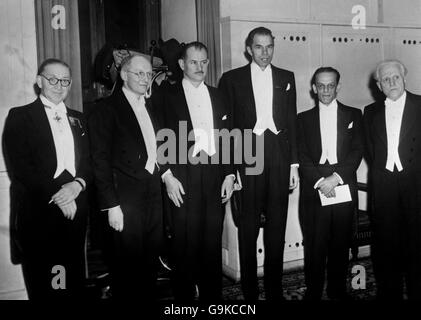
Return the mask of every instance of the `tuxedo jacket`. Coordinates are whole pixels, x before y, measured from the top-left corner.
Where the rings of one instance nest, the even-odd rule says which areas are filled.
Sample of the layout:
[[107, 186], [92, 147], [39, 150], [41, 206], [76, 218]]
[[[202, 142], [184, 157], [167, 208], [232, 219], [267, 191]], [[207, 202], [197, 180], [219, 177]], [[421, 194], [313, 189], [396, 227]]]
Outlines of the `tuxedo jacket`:
[[[146, 177], [150, 177], [150, 173], [145, 168], [148, 156], [141, 129], [134, 112], [123, 92], [121, 88], [114, 92], [111, 96], [103, 100], [90, 117], [89, 122], [91, 145], [91, 150], [99, 205], [100, 209], [107, 209], [120, 205], [114, 176], [114, 172], [117, 171], [138, 180], [140, 184]], [[158, 128], [158, 124], [152, 112], [152, 104], [150, 99], [145, 99], [145, 105], [156, 133]], [[158, 176], [159, 167], [155, 166], [154, 175]]]
[[[282, 145], [285, 152], [285, 165], [289, 165], [293, 163], [298, 163], [296, 135], [297, 131], [296, 92], [294, 75], [292, 72], [272, 66], [273, 92], [273, 118], [278, 132], [279, 141]], [[238, 128], [242, 130], [247, 129], [253, 130], [257, 119], [255, 101], [253, 91], [250, 64], [224, 73], [220, 80], [219, 87], [225, 95], [228, 106], [233, 116], [233, 128]], [[265, 152], [271, 152], [271, 150], [265, 150]]]
[[[162, 166], [161, 167], [163, 173], [170, 168], [174, 176], [183, 180], [187, 180], [188, 169], [192, 164], [189, 163], [188, 150], [192, 151], [195, 142], [193, 132], [193, 126], [188, 107], [183, 87], [181, 82], [167, 87], [163, 96], [161, 109], [163, 113], [162, 117], [165, 129], [170, 129], [176, 134], [176, 143], [177, 147], [173, 149], [177, 156], [173, 157], [173, 161]], [[213, 126], [215, 130], [227, 129], [231, 130], [231, 115], [227, 109], [224, 102], [223, 97], [219, 91], [213, 87], [207, 86], [211, 100], [213, 119]], [[223, 163], [222, 140], [215, 138], [215, 147], [217, 151], [218, 161], [214, 166], [219, 168], [217, 176], [208, 178], [216, 178], [221, 180], [221, 185], [226, 175], [233, 174], [231, 158], [229, 163]], [[185, 122], [187, 132], [180, 128], [180, 122]], [[191, 135], [191, 141], [185, 141], [189, 134]], [[230, 150], [223, 152], [230, 153], [229, 158], [231, 156]], [[185, 149], [181, 146], [185, 144]], [[187, 162], [182, 160], [187, 158]]]
[[[414, 173], [418, 180], [421, 181], [421, 173], [420, 175], [421, 163], [421, 96], [413, 94], [407, 91], [407, 96], [404, 109], [399, 137], [399, 144], [398, 149], [400, 160], [405, 171]], [[373, 169], [385, 170], [387, 159], [387, 139], [385, 115], [385, 106], [384, 102], [376, 102], [366, 107], [364, 113], [364, 124], [366, 136], [366, 142], [367, 160]]]
[[354, 199], [356, 199], [357, 193], [357, 181], [356, 172], [361, 162], [364, 149], [364, 139], [362, 121], [362, 112], [358, 109], [349, 107], [344, 105], [338, 101], [337, 118], [337, 164], [331, 165], [319, 164], [322, 153], [322, 146], [320, 126], [320, 120], [319, 105], [298, 115], [298, 131], [299, 159], [302, 189], [304, 192], [302, 196], [306, 197], [306, 193], [312, 193], [316, 192], [313, 187], [320, 178], [329, 176], [335, 172], [339, 174], [345, 184], [349, 184]]
[[[5, 160], [11, 181], [11, 209], [10, 224], [12, 243], [12, 258], [19, 252], [13, 252], [16, 248], [13, 243], [20, 247], [22, 240], [28, 244], [36, 242], [36, 238], [31, 238], [37, 233], [41, 234], [43, 229], [36, 229], [51, 227], [53, 217], [60, 219], [65, 219], [61, 213], [51, 215], [47, 212], [60, 210], [53, 204], [48, 204], [52, 195], [59, 191], [62, 185], [75, 179], [66, 169], [59, 177], [54, 178], [57, 165], [55, 147], [52, 133], [43, 103], [39, 98], [32, 103], [24, 106], [11, 109], [6, 120], [4, 131]], [[74, 142], [76, 177], [82, 178], [88, 185], [92, 178], [90, 163], [89, 143], [85, 120], [81, 113], [67, 108], [67, 116], [73, 136]], [[81, 192], [76, 200], [77, 210], [74, 222], [80, 221], [82, 227], [86, 217], [87, 201], [86, 192]], [[18, 262], [19, 259], [16, 255], [12, 262]], [[55, 223], [54, 228], [60, 227]]]

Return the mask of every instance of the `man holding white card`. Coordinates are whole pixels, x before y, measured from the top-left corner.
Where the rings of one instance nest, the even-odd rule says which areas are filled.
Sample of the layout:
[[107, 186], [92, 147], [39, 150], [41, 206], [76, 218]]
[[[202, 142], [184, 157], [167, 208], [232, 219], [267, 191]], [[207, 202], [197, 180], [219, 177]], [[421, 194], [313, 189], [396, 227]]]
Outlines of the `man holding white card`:
[[352, 238], [352, 226], [354, 214], [357, 207], [357, 184], [356, 171], [361, 161], [363, 152], [362, 115], [360, 110], [346, 106], [336, 100], [340, 87], [340, 74], [336, 69], [329, 67], [320, 67], [314, 74], [312, 80], [312, 89], [319, 103], [313, 108], [298, 115], [298, 144], [301, 180], [300, 191], [300, 221], [303, 234], [305, 258], [305, 274], [307, 290], [305, 298], [311, 300], [320, 300], [323, 292], [325, 270], [327, 264], [327, 294], [330, 299], [337, 300], [347, 299], [346, 288], [346, 276], [348, 265], [349, 248]]

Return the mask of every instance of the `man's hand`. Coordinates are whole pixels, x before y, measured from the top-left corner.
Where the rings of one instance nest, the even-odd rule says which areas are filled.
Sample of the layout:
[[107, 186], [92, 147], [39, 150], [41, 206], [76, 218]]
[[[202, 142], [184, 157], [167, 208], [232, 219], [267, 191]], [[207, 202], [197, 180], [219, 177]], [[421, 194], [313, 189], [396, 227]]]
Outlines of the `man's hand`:
[[167, 173], [164, 178], [164, 182], [166, 186], [167, 193], [169, 197], [177, 207], [181, 207], [183, 203], [182, 195], [185, 195], [185, 192], [181, 183], [178, 179], [174, 177], [172, 173]]
[[62, 185], [62, 186], [60, 190], [55, 194], [52, 197], [53, 202], [57, 205], [60, 206], [66, 205], [75, 200], [78, 196], [82, 189], [82, 188], [78, 182], [73, 181]]
[[233, 193], [234, 189], [234, 183], [235, 177], [233, 176], [227, 176], [224, 180], [221, 189], [221, 194], [222, 202], [223, 204], [227, 202], [231, 197]]
[[74, 200], [66, 204], [62, 205], [58, 205], [61, 210], [64, 216], [68, 219], [73, 220], [75, 216], [77, 210], [77, 206]]
[[292, 166], [290, 169], [290, 173], [289, 188], [291, 190], [295, 189], [298, 185], [299, 179], [298, 169], [296, 166]]
[[108, 219], [110, 227], [111, 227], [115, 230], [120, 232], [123, 230], [124, 224], [123, 213], [120, 206], [118, 206], [108, 210]]
[[330, 176], [325, 178], [318, 184], [317, 188], [327, 197], [335, 197], [336, 195], [334, 189], [339, 183], [339, 180], [337, 176], [333, 174]]

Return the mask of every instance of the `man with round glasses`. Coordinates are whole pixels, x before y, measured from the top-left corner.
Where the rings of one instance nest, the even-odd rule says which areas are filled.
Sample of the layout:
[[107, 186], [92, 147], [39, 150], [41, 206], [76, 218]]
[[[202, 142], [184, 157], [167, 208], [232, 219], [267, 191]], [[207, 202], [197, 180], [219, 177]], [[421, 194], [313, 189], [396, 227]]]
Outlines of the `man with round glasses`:
[[11, 179], [11, 222], [12, 262], [21, 264], [29, 299], [82, 298], [85, 275], [85, 241], [88, 203], [85, 189], [91, 178], [88, 138], [85, 129], [85, 122], [82, 114], [67, 107], [64, 102], [71, 88], [71, 74], [69, 66], [63, 61], [56, 59], [47, 59], [40, 65], [36, 81], [41, 93], [37, 99], [29, 105], [11, 109], [5, 124], [4, 135], [6, 161]]
[[[327, 270], [327, 294], [330, 300], [347, 300], [346, 285], [349, 256], [349, 249], [351, 244], [353, 219], [357, 205], [358, 196], [356, 171], [361, 161], [364, 147], [362, 128], [362, 114], [360, 110], [346, 106], [337, 100], [337, 95], [340, 89], [340, 73], [332, 67], [320, 67], [315, 72], [312, 78], [312, 86], [313, 92], [317, 98], [317, 103], [315, 107], [298, 115], [298, 149], [301, 181], [300, 186], [300, 222], [303, 233], [305, 282], [307, 287], [305, 299], [317, 301], [322, 298], [325, 276]], [[335, 199], [339, 192], [339, 188], [349, 190], [351, 197], [351, 201], [341, 202], [325, 205], [321, 203], [321, 198]]]
[[140, 54], [134, 54], [122, 60], [120, 74], [124, 86], [115, 90], [112, 95], [103, 101], [89, 119], [91, 147], [99, 207], [108, 217], [109, 225], [112, 229], [112, 257], [111, 261], [112, 297], [118, 300], [134, 299], [138, 301], [155, 299], [158, 261], [163, 234], [162, 225], [162, 205], [160, 176], [157, 161], [156, 139], [155, 132], [159, 129], [154, 115], [151, 100], [146, 96], [151, 83], [152, 67], [149, 61]]

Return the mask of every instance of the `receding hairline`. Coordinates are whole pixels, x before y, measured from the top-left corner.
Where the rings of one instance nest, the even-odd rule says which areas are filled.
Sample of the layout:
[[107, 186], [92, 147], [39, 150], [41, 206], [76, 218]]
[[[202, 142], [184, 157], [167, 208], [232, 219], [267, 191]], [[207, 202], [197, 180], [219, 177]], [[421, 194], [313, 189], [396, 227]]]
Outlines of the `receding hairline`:
[[53, 58], [52, 58], [44, 60], [42, 63], [41, 63], [37, 72], [37, 75], [41, 75], [45, 70], [48, 66], [57, 65], [63, 66], [64, 67], [68, 70], [70, 78], [72, 75], [72, 74], [70, 66], [65, 62], [61, 60]]
[[127, 71], [127, 69], [130, 65], [131, 66], [133, 59], [137, 57], [144, 61], [152, 70], [152, 66], [150, 62], [147, 58], [140, 54], [136, 53], [134, 53], [127, 57], [122, 60], [121, 65], [121, 70]]

